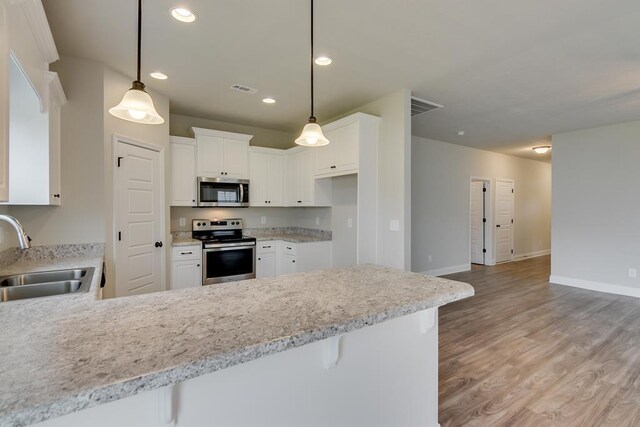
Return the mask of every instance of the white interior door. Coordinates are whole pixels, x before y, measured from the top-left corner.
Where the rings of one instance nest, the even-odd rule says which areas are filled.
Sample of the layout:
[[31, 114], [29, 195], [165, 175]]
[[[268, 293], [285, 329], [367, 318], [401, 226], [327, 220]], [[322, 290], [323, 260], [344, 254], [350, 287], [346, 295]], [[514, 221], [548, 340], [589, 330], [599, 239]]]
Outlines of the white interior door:
[[116, 200], [115, 220], [116, 228], [116, 257], [116, 296], [123, 296], [140, 294], [163, 290], [163, 265], [164, 253], [162, 241], [163, 204], [162, 197], [164, 186], [160, 152], [118, 141], [116, 145], [116, 154], [118, 159], [115, 170], [116, 178], [115, 196]]
[[480, 264], [485, 264], [484, 255], [484, 199], [484, 181], [473, 181], [471, 184], [471, 204], [470, 208], [471, 224], [471, 263]]
[[514, 182], [511, 180], [496, 180], [496, 262], [512, 261], [513, 247], [513, 227], [514, 205]]

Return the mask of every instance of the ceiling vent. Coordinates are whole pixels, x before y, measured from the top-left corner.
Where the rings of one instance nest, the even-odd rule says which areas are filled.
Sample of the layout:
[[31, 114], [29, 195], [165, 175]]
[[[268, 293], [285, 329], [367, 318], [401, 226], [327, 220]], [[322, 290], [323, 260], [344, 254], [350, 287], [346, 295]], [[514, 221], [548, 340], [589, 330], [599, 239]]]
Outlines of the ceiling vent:
[[239, 84], [232, 84], [231, 89], [239, 92], [251, 94], [255, 94], [258, 90], [250, 87]]
[[443, 106], [438, 104], [434, 103], [412, 96], [411, 99], [411, 117], [431, 111], [436, 109], [443, 108]]

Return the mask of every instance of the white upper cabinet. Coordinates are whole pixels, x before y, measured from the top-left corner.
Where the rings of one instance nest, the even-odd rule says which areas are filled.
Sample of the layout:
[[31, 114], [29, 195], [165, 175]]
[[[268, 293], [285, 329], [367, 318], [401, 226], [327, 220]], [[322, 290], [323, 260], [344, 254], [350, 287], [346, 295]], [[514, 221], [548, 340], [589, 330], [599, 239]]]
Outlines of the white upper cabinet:
[[224, 178], [249, 179], [249, 168], [248, 151], [249, 145], [252, 135], [247, 135], [192, 127], [192, 131], [195, 137], [196, 142], [197, 176], [213, 178]]
[[171, 152], [170, 193], [170, 206], [196, 206], [196, 146], [195, 139], [172, 136], [170, 142]]
[[284, 175], [285, 171], [284, 164], [285, 162], [283, 150], [279, 150], [256, 147], [250, 147], [249, 152], [250, 198], [250, 206], [284, 206]]
[[314, 175], [315, 164], [314, 160], [316, 148], [309, 148], [295, 147], [287, 151], [285, 167], [285, 206], [330, 206], [332, 197], [332, 184], [330, 179], [316, 179]]
[[361, 113], [357, 113], [323, 126], [323, 133], [330, 142], [327, 146], [315, 148], [315, 177], [330, 177], [358, 173], [359, 165], [360, 151], [367, 148], [367, 140], [377, 136], [379, 118]]
[[60, 205], [61, 201], [60, 111], [66, 100], [57, 74], [49, 71], [49, 64], [60, 59], [40, 0], [27, 1], [0, 1], [0, 202], [28, 205]]

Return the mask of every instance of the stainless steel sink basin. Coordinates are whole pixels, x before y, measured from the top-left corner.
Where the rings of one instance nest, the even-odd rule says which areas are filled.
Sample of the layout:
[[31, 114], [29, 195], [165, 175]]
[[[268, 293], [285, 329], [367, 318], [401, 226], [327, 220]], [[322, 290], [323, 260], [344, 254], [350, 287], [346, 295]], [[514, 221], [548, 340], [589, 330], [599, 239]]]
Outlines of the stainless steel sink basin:
[[78, 269], [72, 269], [32, 273], [9, 276], [0, 279], [0, 302], [59, 295], [82, 292], [87, 292], [90, 287], [94, 272], [94, 268], [82, 268]]

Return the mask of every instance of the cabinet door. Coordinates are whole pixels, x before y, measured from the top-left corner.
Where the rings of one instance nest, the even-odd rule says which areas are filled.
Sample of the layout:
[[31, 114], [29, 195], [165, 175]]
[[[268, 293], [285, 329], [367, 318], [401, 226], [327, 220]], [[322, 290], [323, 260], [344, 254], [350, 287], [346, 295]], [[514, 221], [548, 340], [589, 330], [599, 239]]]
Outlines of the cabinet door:
[[330, 146], [332, 146], [332, 155], [330, 173], [335, 172], [357, 171], [358, 165], [358, 152], [359, 132], [358, 123], [352, 123], [333, 130], [327, 133], [327, 137], [330, 141]]
[[197, 176], [208, 177], [223, 177], [223, 154], [224, 142], [224, 138], [204, 135], [198, 135], [196, 139], [197, 161]]
[[269, 155], [261, 153], [251, 152], [253, 153], [249, 153], [249, 169], [250, 189], [249, 193], [251, 206], [268, 206], [268, 159]]
[[0, 1], [0, 202], [9, 202], [9, 48], [5, 6], [4, 2]]
[[262, 254], [257, 255], [256, 266], [256, 274], [257, 278], [272, 277], [276, 277], [276, 255], [275, 251], [270, 253]]
[[286, 206], [300, 206], [302, 202], [300, 189], [301, 189], [299, 178], [300, 164], [300, 152], [288, 155], [286, 159], [286, 169], [285, 198]]
[[284, 206], [284, 157], [280, 155], [267, 155], [267, 170], [266, 183], [268, 206]]
[[193, 261], [189, 261], [173, 262], [172, 269], [172, 274], [171, 289], [182, 289], [202, 286], [202, 277], [200, 261], [191, 260]]
[[301, 205], [306, 206], [313, 206], [315, 203], [314, 194], [315, 186], [314, 157], [313, 148], [304, 151], [300, 153], [300, 157], [299, 164], [300, 164], [298, 178], [300, 185], [300, 200], [302, 201]]
[[248, 169], [248, 142], [228, 139], [224, 138], [223, 160], [223, 168], [224, 176], [228, 178], [245, 179], [249, 178]]
[[282, 257], [282, 274], [292, 274], [297, 272], [296, 257], [295, 255], [287, 254], [283, 254]]
[[171, 143], [171, 173], [170, 177], [171, 181], [170, 185], [171, 191], [170, 206], [196, 206], [196, 189], [195, 144]]
[[335, 142], [331, 133], [327, 131], [326, 137], [330, 141], [329, 145], [324, 146], [315, 148], [313, 150], [315, 154], [315, 175], [330, 174], [333, 170], [333, 154]]

